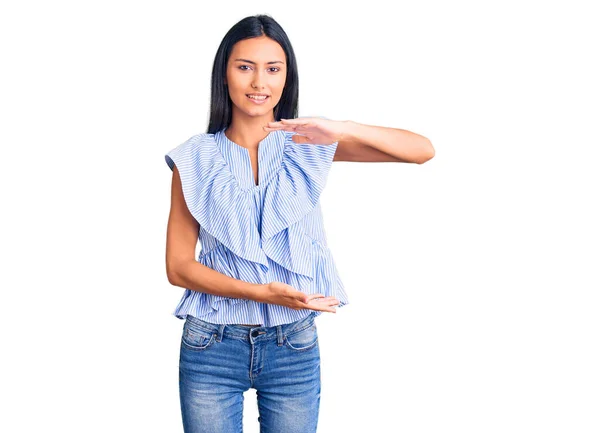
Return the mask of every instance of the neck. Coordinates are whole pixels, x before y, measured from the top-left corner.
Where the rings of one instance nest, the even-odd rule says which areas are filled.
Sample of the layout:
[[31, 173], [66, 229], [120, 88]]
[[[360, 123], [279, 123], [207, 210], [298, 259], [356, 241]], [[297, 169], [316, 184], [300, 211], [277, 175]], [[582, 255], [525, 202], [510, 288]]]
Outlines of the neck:
[[272, 122], [275, 121], [272, 110], [268, 115], [255, 117], [234, 115], [231, 124], [226, 128], [225, 135], [231, 141], [239, 145], [248, 149], [257, 149], [259, 142], [269, 135], [269, 132], [264, 130], [263, 127], [268, 125], [268, 122]]

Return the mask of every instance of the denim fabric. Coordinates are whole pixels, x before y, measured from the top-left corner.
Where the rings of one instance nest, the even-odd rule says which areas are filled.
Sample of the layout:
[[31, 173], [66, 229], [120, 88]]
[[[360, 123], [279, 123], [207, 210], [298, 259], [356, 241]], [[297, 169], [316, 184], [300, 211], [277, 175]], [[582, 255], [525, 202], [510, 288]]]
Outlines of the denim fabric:
[[320, 368], [320, 355], [315, 315], [311, 314], [305, 318], [291, 323], [269, 327], [237, 325], [213, 324], [188, 315], [184, 324], [180, 349], [179, 372], [179, 384], [182, 418], [185, 433], [242, 433], [243, 407], [243, 393], [251, 388], [256, 389], [261, 433], [316, 433], [319, 409], [321, 385]]

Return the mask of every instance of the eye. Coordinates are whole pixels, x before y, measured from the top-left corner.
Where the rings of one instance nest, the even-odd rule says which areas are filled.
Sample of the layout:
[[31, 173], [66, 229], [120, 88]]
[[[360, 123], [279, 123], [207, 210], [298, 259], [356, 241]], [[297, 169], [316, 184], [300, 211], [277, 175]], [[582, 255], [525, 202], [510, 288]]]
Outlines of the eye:
[[[279, 72], [280, 70], [280, 68], [278, 67], [270, 67], [272, 68], [267, 68], [272, 72]], [[237, 68], [245, 71], [249, 69], [241, 69], [244, 68], [251, 68], [247, 65], [241, 65]]]

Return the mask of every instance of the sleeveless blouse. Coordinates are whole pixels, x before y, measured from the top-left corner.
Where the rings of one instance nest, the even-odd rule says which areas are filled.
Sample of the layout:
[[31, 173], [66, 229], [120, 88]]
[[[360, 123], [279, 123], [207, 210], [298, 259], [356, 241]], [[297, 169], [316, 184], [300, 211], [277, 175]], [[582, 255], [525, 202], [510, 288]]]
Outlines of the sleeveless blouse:
[[[349, 303], [344, 287], [327, 243], [319, 197], [324, 188], [338, 143], [328, 145], [295, 143], [291, 138], [295, 133], [281, 130], [272, 131], [258, 145], [258, 171], [259, 185], [255, 184], [249, 150], [228, 139], [224, 128], [215, 133], [201, 133], [193, 136], [168, 152], [164, 157], [171, 170], [177, 165], [187, 208], [199, 224], [198, 238], [202, 248], [196, 261], [230, 277], [257, 284], [281, 281], [307, 294], [321, 293], [327, 296], [335, 296], [340, 302], [338, 308]], [[225, 297], [186, 289], [172, 314], [183, 320], [188, 314], [211, 323], [222, 324], [258, 324], [269, 327], [294, 322], [313, 314], [317, 316], [323, 312], [307, 309], [296, 310], [279, 305], [258, 302], [246, 299]]]

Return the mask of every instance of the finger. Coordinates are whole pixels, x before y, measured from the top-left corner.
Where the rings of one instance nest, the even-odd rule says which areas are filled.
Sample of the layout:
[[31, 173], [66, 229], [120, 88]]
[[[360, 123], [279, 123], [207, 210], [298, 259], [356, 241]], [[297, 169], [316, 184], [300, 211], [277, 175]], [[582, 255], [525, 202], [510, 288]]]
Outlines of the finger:
[[329, 312], [335, 313], [336, 311], [334, 308], [323, 306], [311, 304], [303, 308], [316, 311], [320, 311]]
[[319, 299], [314, 299], [313, 302], [309, 302], [305, 308], [314, 309], [312, 310], [322, 311], [335, 312], [334, 306], [338, 305], [340, 301], [336, 300], [323, 301], [324, 297]]
[[340, 302], [336, 299], [326, 298], [323, 297], [318, 299], [313, 299], [313, 301], [324, 303], [327, 302]]
[[304, 303], [308, 303], [309, 302], [316, 297], [321, 297], [325, 295], [320, 294], [316, 294], [306, 295], [305, 293], [298, 291], [298, 292], [295, 296], [296, 299]]
[[313, 301], [313, 305], [317, 305], [330, 306], [336, 306], [340, 304], [341, 303], [337, 300], [333, 300], [323, 301], [322, 299], [318, 299]]
[[299, 118], [295, 118], [297, 119], [281, 119], [282, 124], [306, 125], [311, 122], [310, 121], [310, 120]]
[[[297, 124], [299, 125], [294, 125], [293, 126], [297, 132], [304, 133], [308, 133], [315, 130], [308, 124]], [[293, 125], [288, 125], [288, 126], [292, 126]]]
[[326, 303], [328, 305], [339, 305], [340, 303], [340, 301], [336, 299], [331, 300], [323, 301], [323, 303]]
[[335, 308], [327, 307], [323, 307], [320, 311], [330, 312], [332, 313], [336, 313], [336, 309]]
[[312, 300], [319, 298], [323, 298], [325, 296], [322, 294], [310, 294], [312, 295], [308, 295], [306, 299], [307, 299], [306, 301], [307, 303], [311, 301]]
[[305, 294], [300, 292], [300, 293], [295, 294], [294, 297], [297, 300], [303, 303], [307, 303], [308, 302], [308, 298], [307, 297]]
[[338, 302], [340, 301], [336, 298], [332, 296], [327, 296], [329, 297], [322, 297], [319, 299], [317, 299], [317, 301], [322, 302], [328, 302], [335, 301], [333, 302]]
[[287, 129], [296, 125], [284, 124], [281, 122], [268, 122], [267, 125], [263, 126], [264, 129], [277, 129], [275, 130]]

